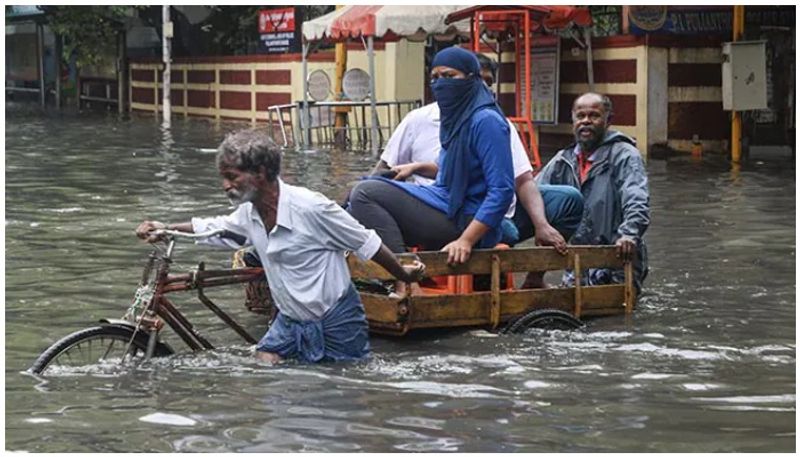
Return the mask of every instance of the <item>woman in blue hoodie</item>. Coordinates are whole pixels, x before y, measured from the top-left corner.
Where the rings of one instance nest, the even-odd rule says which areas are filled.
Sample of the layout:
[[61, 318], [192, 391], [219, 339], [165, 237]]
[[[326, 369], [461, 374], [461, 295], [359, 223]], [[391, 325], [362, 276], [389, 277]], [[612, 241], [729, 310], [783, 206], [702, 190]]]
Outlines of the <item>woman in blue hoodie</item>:
[[474, 54], [458, 47], [451, 47], [437, 53], [432, 63], [431, 89], [441, 111], [439, 171], [433, 185], [419, 185], [379, 178], [367, 179], [356, 186], [351, 194], [350, 213], [368, 228], [375, 229], [386, 245], [394, 252], [405, 252], [409, 246], [420, 246], [426, 250], [440, 249], [447, 252], [449, 263], [463, 263], [468, 259], [473, 248], [492, 248], [499, 242], [501, 235], [500, 225], [514, 195], [514, 181], [508, 124], [480, 76], [480, 66]]

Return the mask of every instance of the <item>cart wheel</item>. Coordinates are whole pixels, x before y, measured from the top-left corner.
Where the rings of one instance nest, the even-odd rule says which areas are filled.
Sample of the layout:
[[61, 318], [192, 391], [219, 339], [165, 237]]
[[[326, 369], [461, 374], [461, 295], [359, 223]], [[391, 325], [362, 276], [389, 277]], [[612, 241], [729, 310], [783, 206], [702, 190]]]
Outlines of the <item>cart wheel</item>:
[[531, 311], [509, 323], [500, 333], [503, 334], [517, 334], [522, 333], [531, 328], [536, 328], [548, 330], [572, 330], [582, 328], [585, 324], [570, 314], [561, 310], [549, 309], [540, 309]]
[[[55, 366], [82, 366], [94, 364], [103, 360], [116, 359], [121, 359], [127, 352], [127, 356], [137, 360], [142, 359], [146, 351], [149, 336], [146, 332], [141, 331], [135, 334], [132, 328], [113, 325], [105, 325], [83, 329], [68, 335], [55, 343], [42, 353], [28, 370], [35, 374], [41, 374], [46, 370]], [[161, 357], [173, 354], [173, 350], [166, 343], [158, 342], [155, 348], [154, 357]]]

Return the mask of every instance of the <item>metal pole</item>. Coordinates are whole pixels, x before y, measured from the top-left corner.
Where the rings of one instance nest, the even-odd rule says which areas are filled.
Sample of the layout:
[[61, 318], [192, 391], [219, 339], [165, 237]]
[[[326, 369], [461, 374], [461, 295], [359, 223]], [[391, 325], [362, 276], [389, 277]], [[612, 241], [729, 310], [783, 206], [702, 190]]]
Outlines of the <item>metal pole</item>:
[[371, 116], [372, 120], [371, 125], [371, 146], [373, 157], [378, 159], [378, 121], [376, 103], [375, 76], [374, 53], [374, 36], [368, 36], [368, 55], [370, 79], [370, 94]]
[[[515, 36], [514, 42], [515, 54], [515, 75], [514, 79], [515, 83], [515, 102], [514, 109], [517, 115], [524, 118], [525, 116], [523, 93], [524, 84], [523, 81], [523, 73], [528, 67], [522, 64], [523, 60], [522, 56], [524, 51], [522, 47], [518, 44], [524, 41], [519, 29], [518, 28], [514, 30]], [[526, 88], [524, 93], [527, 93], [531, 88]]]
[[45, 85], [44, 64], [45, 66], [44, 57], [44, 32], [42, 24], [36, 23], [37, 37], [37, 48], [39, 73], [40, 91], [40, 99], [41, 107], [45, 109], [46, 103], [46, 90]]
[[472, 46], [473, 48], [473, 52], [478, 53], [480, 50], [480, 12], [476, 11], [471, 21], [472, 30], [473, 34], [473, 41]]
[[82, 106], [81, 103], [82, 88], [81, 79], [81, 71], [80, 67], [78, 67], [76, 62], [76, 76], [75, 74], [76, 82], [76, 96], [77, 108], [79, 112]]
[[497, 62], [496, 81], [495, 79], [496, 88], [495, 97], [499, 105], [500, 88], [501, 82], [500, 84], [502, 73], [502, 46], [503, 42], [498, 39], [496, 57]]
[[626, 35], [630, 33], [630, 22], [629, 20], [630, 6], [624, 4], [621, 9], [622, 16], [621, 29], [621, 34]]
[[302, 61], [303, 83], [303, 110], [302, 115], [303, 119], [302, 126], [302, 139], [304, 148], [308, 148], [310, 145], [310, 116], [308, 102], [308, 64], [307, 60], [310, 47], [310, 43], [303, 43], [302, 48]]
[[171, 122], [171, 103], [170, 99], [171, 83], [171, 39], [173, 35], [173, 25], [170, 19], [170, 6], [164, 5], [162, 8], [162, 20], [163, 18], [162, 34], [163, 48], [162, 55], [164, 66], [162, 92], [163, 124], [165, 127], [169, 127]]
[[584, 34], [586, 45], [586, 50], [587, 70], [589, 90], [590, 92], [594, 92], [594, 86], [593, 63], [593, 58], [591, 40], [591, 28], [587, 26], [588, 27], [584, 27]]
[[[343, 77], [347, 67], [347, 46], [346, 42], [342, 42], [335, 45], [335, 59], [336, 65], [334, 89], [334, 101], [341, 101], [343, 98], [343, 92], [342, 85]], [[335, 143], [337, 147], [344, 148], [346, 141], [346, 133], [344, 129], [347, 124], [348, 108], [338, 106], [334, 108], [335, 115], [334, 132]], [[344, 5], [336, 5], [337, 10], [344, 8]]]
[[[741, 113], [733, 110], [732, 115], [731, 142], [731, 158], [733, 163], [737, 164], [741, 162], [741, 157], [742, 153], [741, 148], [742, 122]], [[733, 6], [733, 32], [732, 41], [735, 42], [741, 39], [744, 29], [744, 6]]]
[[57, 109], [61, 110], [61, 101], [62, 91], [61, 78], [62, 68], [61, 64], [62, 44], [62, 36], [59, 34], [55, 34], [55, 47], [54, 54], [56, 74], [55, 81], [55, 104]]
[[[532, 62], [531, 45], [531, 33], [530, 14], [525, 12], [524, 24], [523, 28], [525, 37], [524, 43], [525, 61], [525, 93], [526, 95], [524, 103], [525, 104], [523, 113], [526, 119], [532, 119], [533, 113], [532, 109], [533, 89], [531, 78], [532, 67], [531, 66]], [[531, 139], [535, 132], [530, 132]]]
[[117, 70], [118, 90], [117, 96], [118, 102], [118, 113], [122, 115], [125, 111], [127, 97], [126, 96], [128, 84], [128, 80], [126, 40], [126, 32], [122, 29], [118, 34], [118, 66]]

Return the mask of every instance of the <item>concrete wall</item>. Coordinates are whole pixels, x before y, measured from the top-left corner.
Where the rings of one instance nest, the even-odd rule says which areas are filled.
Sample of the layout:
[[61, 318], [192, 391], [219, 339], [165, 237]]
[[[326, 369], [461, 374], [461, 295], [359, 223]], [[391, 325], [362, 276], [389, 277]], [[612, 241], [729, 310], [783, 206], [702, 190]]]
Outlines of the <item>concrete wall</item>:
[[[293, 99], [291, 91], [292, 69], [294, 62], [268, 61], [264, 59], [212, 58], [203, 60], [195, 59], [178, 59], [172, 64], [171, 87], [171, 102], [174, 113], [222, 119], [238, 119], [255, 121], [267, 119], [266, 106], [291, 103]], [[130, 62], [130, 110], [158, 112], [161, 108], [162, 72], [160, 63], [139, 60]]]
[[722, 53], [720, 47], [707, 47], [687, 48], [671, 47], [668, 51], [668, 115], [665, 123], [668, 127], [668, 145], [675, 150], [691, 152], [693, 135], [697, 135], [704, 150], [721, 152], [728, 149], [730, 133], [730, 114], [722, 109], [721, 76]]
[[425, 64], [424, 60], [425, 44], [405, 41], [387, 44], [386, 53], [388, 57], [386, 68], [387, 73], [395, 77], [387, 79], [387, 93], [383, 96], [388, 97], [394, 96], [397, 100], [422, 99], [427, 81], [425, 77]]
[[[275, 105], [291, 104], [303, 99], [303, 70], [301, 56], [297, 54], [284, 54], [174, 59], [172, 66], [171, 89], [171, 101], [174, 113], [180, 115], [265, 122], [270, 119], [267, 107]], [[402, 41], [394, 43], [375, 43], [375, 72], [377, 101], [418, 100], [422, 98], [424, 87], [424, 44]], [[130, 66], [130, 110], [157, 112], [161, 111], [162, 88], [162, 64], [155, 58], [131, 59]], [[312, 54], [308, 60], [308, 73], [318, 70], [325, 70], [333, 86], [335, 75], [334, 51], [328, 50]], [[359, 68], [369, 73], [367, 54], [360, 42], [348, 45], [348, 69]], [[379, 119], [384, 131], [384, 140], [388, 138], [392, 127], [400, 121], [396, 114], [390, 119], [387, 110], [379, 111]], [[358, 123], [363, 125], [365, 121], [357, 109], [350, 113], [352, 123], [358, 116]], [[293, 121], [287, 110], [283, 118], [284, 124], [291, 125]]]
[[668, 140], [668, 129], [667, 123], [661, 121], [667, 119], [668, 113], [668, 50], [664, 48], [646, 47], [647, 59], [647, 89], [646, 93], [647, 105], [647, 136], [649, 145], [660, 144], [666, 144]]
[[[648, 126], [648, 56], [646, 46], [634, 42], [610, 43], [596, 38], [593, 42], [593, 57], [594, 91], [608, 95], [614, 105], [614, 114], [611, 120], [612, 127], [636, 139], [641, 152], [646, 156], [650, 142]], [[570, 40], [563, 40], [560, 70], [559, 125], [540, 127], [540, 149], [543, 157], [552, 156], [555, 152], [573, 141], [570, 113], [572, 103], [577, 96], [589, 90], [586, 65], [586, 51]]]
[[[614, 104], [613, 127], [636, 139], [640, 150], [646, 156], [653, 145], [666, 145], [680, 151], [691, 151], [693, 135], [699, 137], [705, 150], [723, 151], [727, 149], [730, 121], [721, 104], [721, 50], [715, 43], [698, 44], [685, 39], [655, 40], [627, 35], [593, 39], [594, 90], [608, 95]], [[255, 122], [267, 120], [266, 106], [292, 103], [303, 98], [302, 65], [298, 54], [275, 56], [266, 55], [199, 59], [177, 59], [173, 67], [173, 105], [176, 113], [220, 118], [243, 119]], [[378, 101], [422, 99], [426, 82], [424, 74], [424, 44], [401, 41], [396, 43], [376, 43], [376, 92]], [[588, 90], [585, 50], [580, 48], [571, 40], [562, 40], [561, 50], [558, 124], [539, 126], [539, 152], [544, 160], [574, 140], [571, 131], [570, 107], [576, 96]], [[131, 62], [131, 109], [157, 112], [159, 102], [157, 60]], [[498, 100], [507, 113], [514, 113], [515, 79], [513, 48], [502, 52]], [[308, 70], [322, 69], [334, 81], [335, 69], [333, 51], [323, 51], [310, 56]], [[360, 68], [368, 72], [367, 54], [360, 42], [352, 42], [348, 48], [348, 68]], [[382, 112], [380, 119], [385, 138], [389, 136], [388, 126], [397, 124]]]
[[[730, 129], [730, 114], [722, 110], [721, 95], [721, 39], [712, 37], [643, 37], [624, 35], [593, 39], [594, 91], [609, 95], [614, 105], [614, 115], [611, 121], [612, 127], [636, 139], [639, 149], [646, 158], [653, 145], [666, 145], [675, 150], [687, 152], [691, 151], [694, 136], [698, 137], [704, 150], [727, 151]], [[572, 40], [562, 40], [561, 48], [559, 108], [558, 125], [539, 125], [540, 156], [545, 160], [561, 148], [574, 141], [571, 129], [570, 109], [575, 97], [589, 89], [586, 65], [586, 52]], [[505, 111], [514, 111], [514, 52], [509, 50], [502, 53], [503, 62], [499, 99]]]

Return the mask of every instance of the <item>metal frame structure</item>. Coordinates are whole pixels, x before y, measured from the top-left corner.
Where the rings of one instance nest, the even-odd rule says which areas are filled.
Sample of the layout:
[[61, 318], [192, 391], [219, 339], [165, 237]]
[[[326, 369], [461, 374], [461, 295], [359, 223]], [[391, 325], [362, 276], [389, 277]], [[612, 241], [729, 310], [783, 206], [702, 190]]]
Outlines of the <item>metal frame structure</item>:
[[[529, 153], [529, 157], [536, 170], [541, 169], [541, 161], [539, 153], [537, 133], [532, 117], [531, 50], [531, 40], [533, 31], [549, 23], [554, 29], [573, 23], [575, 10], [584, 14], [580, 22], [585, 26], [587, 12], [582, 9], [563, 6], [529, 5], [517, 6], [473, 6], [450, 14], [445, 22], [450, 23], [470, 17], [472, 36], [472, 49], [476, 52], [480, 51], [483, 24], [502, 22], [512, 26], [514, 32], [516, 59], [516, 76], [520, 75], [519, 68], [520, 64], [524, 65], [524, 75], [525, 93], [524, 100], [521, 94], [521, 82], [519, 77], [515, 77], [515, 106], [517, 110], [517, 116], [509, 117], [521, 133], [520, 137]], [[586, 26], [587, 54], [587, 61], [590, 89], [593, 85], [592, 76], [590, 33]], [[524, 59], [521, 58], [524, 49]]]
[[[462, 34], [455, 25], [446, 25], [444, 20], [451, 12], [463, 7], [458, 5], [438, 6], [419, 6], [411, 7], [388, 5], [380, 6], [350, 6], [313, 20], [304, 23], [302, 57], [304, 88], [303, 95], [302, 138], [304, 147], [310, 144], [310, 122], [308, 108], [307, 60], [311, 47], [306, 34], [306, 26], [325, 18], [335, 21], [351, 14], [339, 27], [334, 34], [329, 29], [324, 33], [309, 33], [310, 39], [316, 43], [324, 41], [340, 43], [345, 42], [352, 38], [360, 39], [367, 53], [370, 82], [371, 134], [373, 139], [378, 137], [379, 133], [375, 80], [375, 58], [374, 43], [376, 37], [385, 41], [394, 41], [405, 38], [414, 41], [420, 41], [431, 36], [446, 36]], [[386, 10], [391, 10], [391, 24], [383, 23], [377, 14]], [[371, 141], [371, 151], [374, 157], [378, 158], [379, 146], [377, 141]]]
[[[365, 43], [363, 35], [361, 39], [367, 51], [370, 80], [370, 94], [369, 94], [371, 113], [371, 144], [371, 150], [373, 157], [378, 157], [378, 142], [373, 140], [378, 137], [378, 120], [376, 100], [375, 81], [374, 46], [374, 36], [368, 35]], [[302, 141], [301, 145], [306, 149], [310, 144], [310, 119], [308, 89], [308, 57], [311, 43], [306, 42], [304, 37], [302, 47], [303, 90], [303, 108], [301, 128], [302, 130]]]
[[[481, 23], [492, 21], [495, 16], [505, 22], [511, 22], [511, 17], [516, 19], [513, 23], [517, 43], [525, 43], [522, 50], [519, 45], [515, 46], [516, 57], [515, 61], [518, 67], [524, 48], [524, 71], [525, 97], [522, 96], [521, 83], [520, 78], [515, 78], [515, 107], [518, 115], [507, 117], [521, 132], [520, 138], [529, 154], [529, 158], [537, 171], [542, 167], [535, 130], [533, 126], [532, 115], [531, 62], [531, 11], [527, 9], [514, 9], [512, 10], [476, 10], [471, 20], [471, 28], [473, 33], [472, 42], [473, 52], [480, 52], [481, 34]], [[516, 70], [515, 75], [520, 74]]]
[[[348, 135], [353, 146], [363, 147], [367, 146], [372, 147], [372, 138], [377, 138], [376, 144], [381, 143], [385, 131], [387, 138], [407, 113], [421, 106], [423, 101], [418, 100], [406, 100], [379, 102], [374, 103], [375, 110], [380, 111], [384, 109], [388, 121], [387, 125], [381, 126], [378, 120], [373, 123], [378, 126], [374, 132], [372, 128], [372, 120], [368, 125], [366, 120], [371, 118], [366, 113], [366, 107], [372, 108], [373, 102], [337, 101], [309, 102], [306, 108], [305, 103], [274, 105], [267, 108], [269, 125], [277, 128], [279, 133], [273, 128], [271, 132], [273, 139], [284, 147], [290, 147], [290, 137], [295, 144], [328, 143], [335, 143], [335, 131], [340, 128], [335, 127], [334, 116], [338, 108], [345, 107], [352, 110], [353, 125], [349, 126], [345, 129], [355, 135]], [[311, 114], [315, 109], [319, 119], [331, 119], [331, 124], [311, 126]], [[299, 132], [284, 119], [288, 116], [291, 120], [298, 119], [300, 125], [307, 121], [308, 129], [301, 128]], [[317, 135], [316, 142], [313, 134], [316, 130]], [[366, 134], [369, 129], [370, 135]]]

